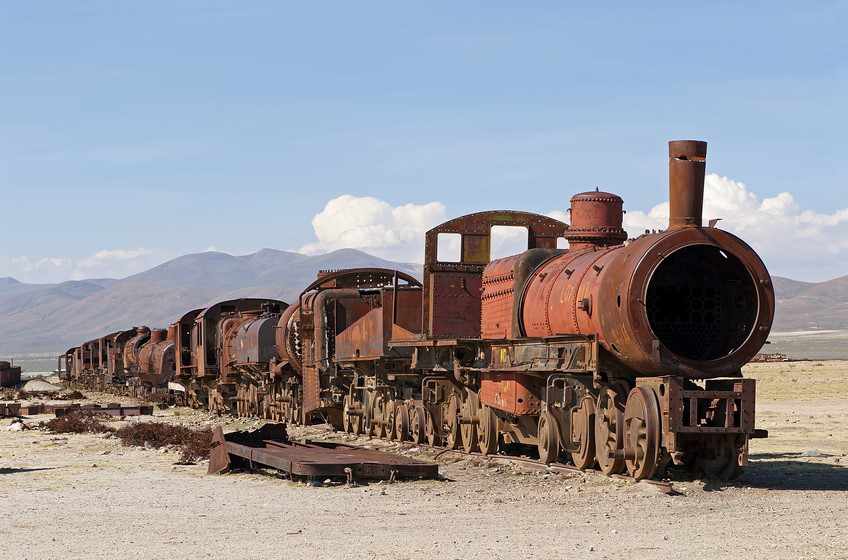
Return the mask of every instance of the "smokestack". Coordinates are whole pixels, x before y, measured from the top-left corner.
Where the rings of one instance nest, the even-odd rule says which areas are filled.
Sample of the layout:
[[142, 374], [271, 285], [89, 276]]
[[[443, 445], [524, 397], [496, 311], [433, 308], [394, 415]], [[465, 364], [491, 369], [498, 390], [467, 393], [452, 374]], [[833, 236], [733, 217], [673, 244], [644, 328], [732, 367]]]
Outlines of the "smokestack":
[[687, 140], [669, 141], [669, 200], [670, 206], [669, 229], [675, 229], [685, 227], [701, 227], [703, 205], [705, 166], [707, 143], [703, 141]]

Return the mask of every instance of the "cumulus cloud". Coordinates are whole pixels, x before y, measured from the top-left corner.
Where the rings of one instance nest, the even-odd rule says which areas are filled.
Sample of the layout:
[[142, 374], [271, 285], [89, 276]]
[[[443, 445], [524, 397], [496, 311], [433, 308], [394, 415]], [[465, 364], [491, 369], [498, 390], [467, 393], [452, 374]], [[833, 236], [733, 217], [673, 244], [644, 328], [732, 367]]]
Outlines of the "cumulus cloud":
[[420, 262], [423, 258], [423, 236], [425, 232], [447, 219], [446, 208], [439, 202], [393, 206], [386, 202], [373, 197], [362, 197], [346, 194], [330, 200], [320, 212], [313, 217], [312, 224], [317, 241], [301, 247], [300, 251], [309, 254], [323, 253], [344, 248], [356, 248], [387, 259]]
[[0, 275], [11, 276], [23, 282], [49, 283], [90, 278], [122, 278], [143, 271], [164, 261], [173, 255], [142, 248], [132, 249], [103, 249], [85, 257], [21, 256], [0, 257]]
[[[757, 250], [773, 274], [806, 280], [823, 280], [848, 273], [848, 208], [835, 210], [831, 214], [802, 209], [791, 193], [785, 192], [762, 199], [743, 183], [717, 174], [707, 174], [705, 181], [704, 219], [721, 218], [720, 227], [736, 234]], [[661, 229], [667, 226], [670, 205], [666, 201], [646, 211], [630, 210], [625, 215], [625, 227], [632, 236], [640, 234], [646, 229]]]
[[[802, 208], [791, 193], [784, 192], [771, 197], [761, 198], [744, 183], [716, 174], [707, 174], [705, 182], [704, 221], [721, 217], [720, 227], [738, 235], [758, 251], [773, 274], [804, 280], [818, 281], [848, 274], [848, 208], [821, 213]], [[344, 248], [356, 248], [389, 259], [410, 262], [421, 262], [423, 258], [423, 235], [429, 229], [453, 216], [441, 202], [393, 206], [377, 198], [343, 195], [329, 201], [312, 221], [317, 241], [301, 248], [302, 252], [313, 254]], [[648, 229], [666, 229], [668, 221], [669, 206], [667, 200], [647, 210], [628, 209], [623, 224], [631, 236], [636, 236]], [[495, 257], [518, 252], [525, 237], [514, 231], [506, 231], [493, 236], [492, 251]], [[551, 210], [547, 215], [568, 223], [568, 213], [562, 210]]]

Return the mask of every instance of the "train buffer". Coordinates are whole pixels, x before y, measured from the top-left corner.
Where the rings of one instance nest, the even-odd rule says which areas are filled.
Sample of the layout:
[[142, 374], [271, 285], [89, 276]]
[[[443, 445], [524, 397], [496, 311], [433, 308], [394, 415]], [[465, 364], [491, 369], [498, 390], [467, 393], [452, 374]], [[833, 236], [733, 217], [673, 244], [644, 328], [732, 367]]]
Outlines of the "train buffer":
[[224, 434], [220, 426], [213, 428], [212, 445], [208, 470], [209, 474], [221, 473], [236, 465], [259, 465], [276, 469], [286, 473], [293, 479], [304, 479], [311, 480], [328, 478], [345, 479], [349, 482], [363, 480], [433, 479], [438, 477], [438, 465], [402, 456], [361, 447], [329, 442], [306, 441], [302, 443], [289, 440], [284, 423], [268, 424], [257, 430]]

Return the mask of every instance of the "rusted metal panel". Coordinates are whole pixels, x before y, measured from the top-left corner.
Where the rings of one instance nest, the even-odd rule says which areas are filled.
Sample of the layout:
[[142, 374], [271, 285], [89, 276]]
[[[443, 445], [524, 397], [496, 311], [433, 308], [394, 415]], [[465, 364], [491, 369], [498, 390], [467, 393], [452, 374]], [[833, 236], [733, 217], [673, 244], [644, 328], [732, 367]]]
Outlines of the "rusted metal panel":
[[336, 337], [336, 359], [341, 361], [365, 359], [375, 359], [384, 356], [384, 313], [383, 308], [374, 308], [369, 312], [351, 325]]
[[0, 361], [0, 387], [14, 387], [20, 384], [21, 380], [21, 368], [14, 366], [8, 361]]
[[321, 478], [329, 477], [350, 478], [354, 480], [377, 480], [437, 478], [439, 465], [416, 460], [411, 458], [353, 446], [324, 442], [314, 442], [296, 443], [289, 440], [283, 424], [267, 424], [255, 432], [239, 432], [224, 434], [220, 426], [213, 429], [213, 443], [208, 471], [210, 475], [228, 469], [232, 457], [239, 457], [253, 463], [267, 466], [286, 472], [292, 477]]
[[118, 404], [96, 405], [84, 405], [75, 404], [64, 406], [52, 406], [52, 410], [57, 418], [76, 412], [83, 412], [93, 414], [99, 414], [122, 417], [128, 416], [153, 415], [153, 406], [148, 405], [132, 406], [122, 406]]
[[274, 348], [276, 327], [280, 314], [271, 314], [267, 316], [252, 319], [241, 325], [234, 341], [234, 355], [236, 363], [247, 364], [268, 363], [275, 354]]
[[511, 372], [488, 372], [481, 375], [479, 397], [481, 403], [515, 416], [539, 414], [544, 396], [544, 383], [526, 374]]
[[480, 273], [459, 271], [454, 272], [443, 271], [431, 274], [430, 283], [431, 292], [430, 297], [431, 310], [429, 314], [431, 319], [430, 330], [429, 334], [433, 337], [440, 338], [476, 338], [480, 336], [480, 324], [482, 279]]
[[[435, 338], [475, 338], [480, 336], [482, 271], [490, 259], [491, 231], [492, 226], [515, 226], [528, 228], [528, 249], [540, 248], [555, 249], [558, 237], [564, 237], [567, 226], [560, 221], [544, 216], [525, 212], [505, 211], [491, 211], [467, 215], [444, 223], [428, 231], [425, 237], [424, 298], [422, 305], [423, 334]], [[439, 262], [437, 251], [439, 234], [459, 234], [461, 238], [461, 250], [460, 263]]]

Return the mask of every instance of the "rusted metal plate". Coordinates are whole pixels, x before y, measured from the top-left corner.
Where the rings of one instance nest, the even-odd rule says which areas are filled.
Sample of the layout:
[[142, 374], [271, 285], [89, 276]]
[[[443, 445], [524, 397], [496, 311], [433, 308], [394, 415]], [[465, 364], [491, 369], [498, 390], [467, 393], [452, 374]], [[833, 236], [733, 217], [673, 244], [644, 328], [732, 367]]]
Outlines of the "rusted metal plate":
[[336, 359], [343, 360], [373, 359], [381, 357], [384, 353], [384, 313], [382, 308], [374, 308], [342, 332], [336, 336]]
[[20, 384], [21, 380], [21, 368], [12, 366], [10, 362], [6, 361], [0, 361], [0, 387], [14, 387]]
[[488, 372], [481, 375], [479, 398], [481, 403], [513, 415], [526, 415], [539, 413], [544, 395], [544, 382], [525, 374], [512, 372]]
[[153, 406], [124, 406], [111, 404], [109, 405], [79, 405], [57, 406], [51, 407], [56, 417], [61, 417], [76, 412], [82, 412], [94, 414], [101, 414], [122, 417], [128, 416], [153, 415]]
[[[480, 336], [482, 272], [490, 258], [491, 230], [493, 226], [513, 226], [526, 228], [528, 232], [528, 249], [542, 248], [555, 250], [558, 238], [564, 236], [567, 225], [555, 219], [533, 213], [510, 211], [490, 211], [472, 214], [448, 221], [428, 231], [425, 237], [423, 324], [424, 334], [434, 338], [474, 338]], [[439, 234], [459, 234], [461, 238], [461, 254], [459, 262], [444, 262], [439, 260], [437, 252]]]
[[436, 478], [438, 474], [438, 465], [400, 456], [354, 446], [325, 442], [314, 442], [298, 443], [289, 441], [284, 424], [267, 424], [257, 431], [225, 434], [220, 426], [213, 429], [213, 444], [208, 473], [213, 474], [228, 469], [232, 457], [238, 457], [253, 463], [270, 467], [286, 472], [294, 477], [346, 477], [348, 472], [356, 479], [409, 479]]

